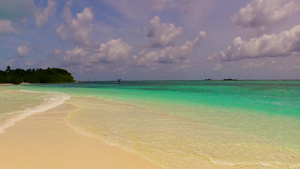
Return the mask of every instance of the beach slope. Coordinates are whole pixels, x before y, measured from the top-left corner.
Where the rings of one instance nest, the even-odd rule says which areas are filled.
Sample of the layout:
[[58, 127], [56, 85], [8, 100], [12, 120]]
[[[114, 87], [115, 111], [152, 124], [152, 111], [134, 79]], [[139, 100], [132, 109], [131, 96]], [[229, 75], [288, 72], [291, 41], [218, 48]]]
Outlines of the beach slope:
[[5, 133], [0, 134], [0, 168], [27, 169], [64, 169], [68, 168], [77, 169], [81, 169], [85, 168], [90, 169], [97, 169], [101, 168], [110, 169], [131, 169], [135, 168], [144, 169], [158, 169], [158, 168], [142, 158], [133, 154], [127, 152], [119, 148], [110, 146], [96, 139], [80, 135], [75, 131], [66, 125], [65, 118], [68, 114], [67, 113], [77, 108], [70, 104], [66, 103], [44, 112], [38, 113], [19, 121], [13, 126], [5, 130]]

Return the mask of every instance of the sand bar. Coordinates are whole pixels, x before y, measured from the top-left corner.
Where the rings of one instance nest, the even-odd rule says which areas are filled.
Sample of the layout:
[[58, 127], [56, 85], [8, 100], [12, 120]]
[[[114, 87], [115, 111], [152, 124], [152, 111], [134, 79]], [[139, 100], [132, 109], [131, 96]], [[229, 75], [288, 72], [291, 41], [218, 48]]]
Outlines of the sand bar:
[[15, 84], [7, 83], [0, 83], [0, 86], [10, 86]]
[[66, 125], [65, 118], [68, 114], [68, 113], [76, 108], [72, 105], [66, 103], [45, 112], [38, 113], [19, 121], [13, 126], [6, 129], [5, 133], [0, 134], [0, 168], [13, 169], [70, 169], [68, 168], [77, 169], [97, 169], [101, 168], [110, 169], [159, 169], [149, 162], [138, 156], [127, 152], [117, 147], [110, 146], [100, 141], [100, 140], [81, 135]]

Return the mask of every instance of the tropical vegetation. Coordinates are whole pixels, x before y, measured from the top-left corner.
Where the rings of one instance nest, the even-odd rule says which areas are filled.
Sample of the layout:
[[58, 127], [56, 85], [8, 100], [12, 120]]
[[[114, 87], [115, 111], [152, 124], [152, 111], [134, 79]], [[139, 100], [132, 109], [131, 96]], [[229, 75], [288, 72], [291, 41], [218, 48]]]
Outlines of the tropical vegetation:
[[29, 69], [25, 70], [20, 68], [12, 70], [10, 66], [9, 66], [8, 65], [5, 71], [0, 70], [0, 83], [8, 83], [19, 84], [24, 82], [31, 83], [66, 83], [75, 82], [74, 79], [71, 74], [66, 70], [58, 68], [54, 68], [40, 69], [42, 68], [36, 69]]

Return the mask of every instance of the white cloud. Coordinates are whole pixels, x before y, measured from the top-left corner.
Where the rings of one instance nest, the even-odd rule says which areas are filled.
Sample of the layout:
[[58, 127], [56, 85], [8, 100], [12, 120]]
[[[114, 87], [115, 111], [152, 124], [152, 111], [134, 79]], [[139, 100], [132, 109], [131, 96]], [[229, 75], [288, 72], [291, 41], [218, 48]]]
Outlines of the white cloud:
[[64, 8], [62, 16], [65, 22], [65, 24], [61, 24], [56, 30], [57, 33], [61, 39], [61, 40], [65, 41], [68, 37], [71, 37], [74, 43], [79, 45], [90, 46], [92, 43], [92, 39], [91, 41], [90, 35], [92, 31], [92, 24], [91, 24], [94, 15], [91, 8], [85, 7], [81, 13], [77, 13], [75, 18], [73, 18], [71, 13], [70, 6], [71, 5], [70, 0]]
[[0, 34], [16, 33], [19, 33], [19, 31], [15, 29], [12, 25], [10, 20], [0, 20]]
[[246, 5], [246, 7], [241, 8], [238, 13], [231, 16], [231, 19], [234, 24], [241, 27], [244, 27], [253, 29], [254, 33], [257, 34], [261, 34], [276, 24], [277, 24], [283, 21], [289, 17], [296, 12], [300, 10], [300, 4], [299, 2], [283, 0], [253, 0], [253, 1]]
[[79, 70], [83, 72], [87, 71], [89, 72], [93, 72], [105, 69], [109, 66], [113, 65], [117, 65], [118, 70], [123, 70], [123, 68], [127, 66], [125, 63], [130, 61], [131, 58], [129, 57], [132, 49], [132, 47], [125, 42], [120, 39], [112, 39], [106, 43], [101, 43], [98, 47], [93, 49], [89, 48], [77, 47], [71, 50], [67, 50], [62, 58], [61, 62], [66, 66], [70, 67], [72, 69], [76, 72]]
[[174, 40], [179, 37], [182, 33], [182, 27], [175, 27], [175, 25], [171, 23], [161, 23], [159, 16], [155, 16], [150, 22], [150, 28], [149, 28], [147, 36], [148, 36], [150, 41], [150, 45], [153, 47], [161, 47], [168, 46], [174, 43]]
[[160, 50], [150, 50], [150, 51], [146, 49], [141, 51], [138, 56], [135, 56], [135, 57], [137, 61], [137, 66], [149, 66], [156, 63], [189, 63], [187, 60], [188, 55], [192, 53], [195, 50], [199, 43], [202, 38], [206, 36], [206, 33], [202, 30], [197, 37], [192, 41], [188, 41], [184, 44], [180, 46], [169, 46], [164, 48]]
[[20, 56], [27, 56], [29, 53], [29, 47], [28, 49], [27, 45], [23, 45], [18, 47], [17, 46], [17, 51]]
[[93, 64], [98, 63], [124, 63], [128, 59], [129, 55], [131, 52], [132, 48], [131, 46], [120, 39], [112, 39], [106, 43], [101, 44], [94, 54], [89, 58], [89, 62]]
[[64, 53], [66, 54], [62, 59], [64, 64], [69, 65], [73, 65], [84, 64], [85, 61], [84, 58], [88, 53], [85, 49], [78, 47], [75, 48], [71, 50], [68, 50]]
[[[292, 29], [275, 34], [268, 35], [266, 34], [262, 36], [257, 38], [253, 38], [248, 41], [245, 41], [238, 37], [234, 39], [232, 45], [228, 47], [225, 51], [222, 51], [214, 56], [214, 57], [220, 59], [224, 61], [238, 60], [248, 58], [274, 57], [283, 56], [300, 56], [300, 25], [295, 25]], [[212, 55], [208, 58], [211, 59]]]
[[46, 7], [42, 10], [43, 9], [39, 9], [37, 10], [35, 15], [36, 19], [36, 23], [37, 27], [40, 27], [48, 21], [49, 17], [55, 14], [56, 10], [57, 3], [53, 0], [48, 0], [47, 3], [47, 7]]
[[76, 47], [70, 50], [66, 50], [64, 53], [63, 51], [64, 55], [61, 59], [60, 62], [64, 67], [69, 68], [67, 69], [73, 72], [80, 73], [86, 72], [85, 71], [85, 66], [87, 65], [87, 61], [86, 57], [90, 56], [89, 55], [89, 52], [85, 49], [80, 47]]

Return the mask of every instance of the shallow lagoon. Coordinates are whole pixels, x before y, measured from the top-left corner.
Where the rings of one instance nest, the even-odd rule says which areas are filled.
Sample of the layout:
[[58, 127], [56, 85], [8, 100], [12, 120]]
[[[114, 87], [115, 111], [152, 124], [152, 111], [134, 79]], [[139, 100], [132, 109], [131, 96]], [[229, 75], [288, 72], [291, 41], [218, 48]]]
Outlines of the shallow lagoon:
[[300, 166], [300, 133], [299, 129], [300, 123], [300, 82], [296, 81], [237, 81], [233, 82], [213, 81], [132, 81], [117, 85], [113, 82], [101, 82], [66, 84], [34, 85], [14, 86], [7, 88], [25, 90], [63, 92], [73, 97], [67, 101], [78, 107], [77, 111], [70, 112], [67, 120], [70, 126], [82, 134], [98, 138], [110, 144], [119, 146], [131, 152], [136, 153], [165, 168], [201, 168], [201, 166], [228, 168], [237, 168], [241, 167], [252, 168], [296, 168]]

